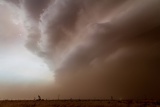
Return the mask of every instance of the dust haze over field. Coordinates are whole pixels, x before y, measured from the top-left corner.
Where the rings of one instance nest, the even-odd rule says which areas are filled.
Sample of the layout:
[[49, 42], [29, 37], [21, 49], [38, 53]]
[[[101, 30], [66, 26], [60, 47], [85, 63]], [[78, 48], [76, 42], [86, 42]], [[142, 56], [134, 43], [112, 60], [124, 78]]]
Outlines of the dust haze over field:
[[[0, 98], [11, 98], [15, 99], [20, 98], [32, 98], [38, 94], [42, 95], [45, 98], [56, 98], [60, 94], [61, 98], [109, 98], [113, 96], [117, 98], [142, 98], [146, 97], [151, 98], [160, 98], [160, 83], [160, 35], [160, 0], [79, 0], [0, 0], [0, 12], [1, 10], [0, 24], [3, 23], [0, 27], [0, 45], [1, 43], [0, 52], [0, 58], [3, 57], [4, 50], [8, 52], [11, 46], [14, 50], [19, 49], [23, 49], [14, 54], [18, 55], [22, 53], [22, 57], [26, 57], [26, 60], [33, 57], [35, 58], [32, 64], [26, 63], [24, 66], [28, 68], [37, 64], [44, 65], [41, 67], [35, 67], [34, 71], [34, 75], [41, 73], [43, 79], [39, 80], [39, 78], [32, 75], [33, 72], [26, 71], [24, 75], [29, 74], [29, 77], [33, 76], [32, 81], [25, 83], [19, 79], [20, 83], [14, 83], [14, 79], [9, 82], [4, 81], [0, 82]], [[9, 62], [14, 63], [11, 58], [12, 54], [9, 54], [9, 56], [5, 55], [8, 59]], [[23, 51], [24, 45], [31, 53], [27, 54]], [[23, 69], [19, 70], [19, 66], [16, 66], [16, 68], [11, 70], [17, 70], [21, 73]], [[12, 23], [7, 20], [10, 20], [10, 16], [12, 16]], [[32, 84], [33, 80], [37, 83]], [[9, 71], [6, 75], [10, 75]], [[10, 68], [10, 65], [5, 67]], [[37, 81], [33, 78], [38, 78]], [[46, 71], [47, 75], [43, 71]], [[21, 78], [20, 76], [15, 78]]]

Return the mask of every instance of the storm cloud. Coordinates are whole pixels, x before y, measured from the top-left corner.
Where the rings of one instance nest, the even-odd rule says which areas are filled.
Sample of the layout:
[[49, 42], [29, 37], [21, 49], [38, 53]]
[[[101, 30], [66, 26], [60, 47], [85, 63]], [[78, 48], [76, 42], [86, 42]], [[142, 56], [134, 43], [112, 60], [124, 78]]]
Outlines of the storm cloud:
[[91, 0], [18, 0], [7, 0], [10, 6], [16, 5], [18, 9], [22, 9], [19, 14], [23, 14], [22, 20], [24, 21], [24, 27], [26, 30], [26, 47], [44, 60], [47, 64], [51, 71], [55, 73], [55, 82], [49, 89], [54, 93], [59, 93], [65, 98], [71, 97], [74, 98], [108, 98], [113, 95], [117, 98], [142, 98], [146, 97], [153, 98], [159, 98], [160, 93], [159, 92], [160, 87], [159, 83], [160, 59], [160, 36], [159, 38], [160, 30], [160, 0]]

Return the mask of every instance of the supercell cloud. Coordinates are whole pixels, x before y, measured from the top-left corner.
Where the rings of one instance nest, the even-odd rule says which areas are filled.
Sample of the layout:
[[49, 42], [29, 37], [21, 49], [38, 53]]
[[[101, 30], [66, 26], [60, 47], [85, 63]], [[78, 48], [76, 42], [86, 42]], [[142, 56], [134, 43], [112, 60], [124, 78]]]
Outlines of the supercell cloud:
[[118, 98], [142, 98], [146, 97], [153, 98], [158, 98], [160, 87], [159, 83], [160, 69], [160, 0], [92, 0], [5, 0], [1, 2], [1, 6], [9, 6], [14, 12], [18, 14], [23, 26], [25, 42], [25, 46], [36, 55], [43, 59], [48, 66], [51, 72], [53, 72], [55, 77], [55, 82], [45, 90], [47, 90], [51, 93], [61, 94], [63, 98], [108, 98], [111, 96]]

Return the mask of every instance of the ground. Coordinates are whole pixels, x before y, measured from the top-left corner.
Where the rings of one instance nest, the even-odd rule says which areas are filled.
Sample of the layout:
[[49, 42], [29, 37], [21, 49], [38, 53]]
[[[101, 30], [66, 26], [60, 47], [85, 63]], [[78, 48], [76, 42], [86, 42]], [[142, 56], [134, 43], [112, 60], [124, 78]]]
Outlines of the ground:
[[0, 101], [0, 107], [160, 107], [160, 103], [159, 101], [151, 100], [43, 100], [39, 101], [29, 100], [7, 100], [3, 101]]

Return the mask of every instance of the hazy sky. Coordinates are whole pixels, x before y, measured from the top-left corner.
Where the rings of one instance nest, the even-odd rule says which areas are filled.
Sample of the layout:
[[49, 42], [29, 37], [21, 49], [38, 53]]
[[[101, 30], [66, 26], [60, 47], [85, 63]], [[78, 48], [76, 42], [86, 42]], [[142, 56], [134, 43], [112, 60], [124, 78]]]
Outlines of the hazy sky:
[[160, 84], [159, 86], [160, 78], [160, 4], [160, 0], [79, 0], [0, 0], [0, 81], [0, 99], [32, 99], [39, 94], [44, 98], [56, 98], [60, 94], [62, 98], [109, 98], [113, 96], [117, 98], [142, 98], [146, 97], [151, 98], [160, 98]]

